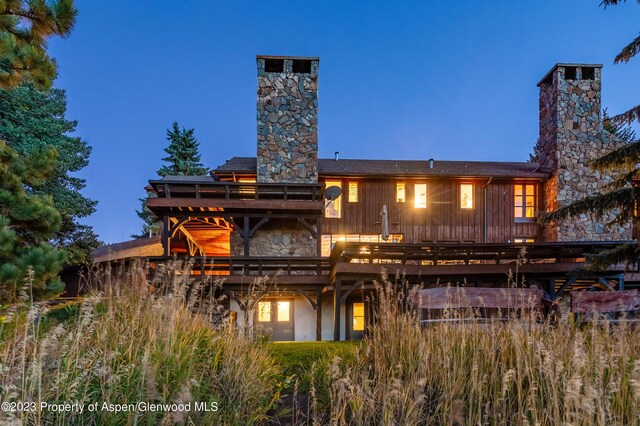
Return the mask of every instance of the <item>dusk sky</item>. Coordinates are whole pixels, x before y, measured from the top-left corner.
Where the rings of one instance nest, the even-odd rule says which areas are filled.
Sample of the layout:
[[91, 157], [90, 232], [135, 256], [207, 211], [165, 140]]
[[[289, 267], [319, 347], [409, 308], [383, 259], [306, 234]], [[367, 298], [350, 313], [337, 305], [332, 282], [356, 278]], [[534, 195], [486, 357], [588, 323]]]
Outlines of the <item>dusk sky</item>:
[[603, 63], [603, 106], [615, 114], [640, 103], [640, 60], [613, 66], [613, 57], [640, 32], [640, 8], [635, 1], [605, 9], [595, 0], [414, 2], [276, 1], [85, 1], [80, 1], [77, 26], [68, 40], [53, 39], [49, 49], [60, 65], [56, 86], [68, 91], [68, 118], [79, 120], [77, 133], [94, 148], [89, 165], [80, 175], [88, 180], [84, 194], [99, 201], [96, 213], [86, 220], [106, 243], [128, 240], [143, 225], [135, 213], [148, 180], [156, 177], [166, 145], [165, 132], [174, 120], [196, 132], [204, 164], [212, 169], [234, 156], [256, 156], [256, 54], [319, 56], [319, 156], [330, 157], [339, 150], [342, 158], [525, 161], [538, 137], [538, 82], [556, 62]]

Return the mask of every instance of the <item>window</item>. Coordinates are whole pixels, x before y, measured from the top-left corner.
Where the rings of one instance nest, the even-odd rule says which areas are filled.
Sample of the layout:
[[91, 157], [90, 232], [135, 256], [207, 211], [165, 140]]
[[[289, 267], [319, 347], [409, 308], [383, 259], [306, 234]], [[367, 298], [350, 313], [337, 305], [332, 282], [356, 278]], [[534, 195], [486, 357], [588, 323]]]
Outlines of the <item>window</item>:
[[517, 184], [514, 188], [514, 215], [516, 219], [532, 219], [535, 217], [536, 205], [536, 185], [532, 184]]
[[277, 321], [280, 322], [289, 322], [290, 320], [290, 301], [278, 301], [277, 304]]
[[[379, 243], [384, 242], [379, 234], [326, 234], [321, 236], [321, 256], [329, 256], [333, 247], [336, 242], [350, 242], [373, 243]], [[389, 237], [389, 241], [396, 243], [402, 242], [403, 234], [391, 234]]]
[[[325, 218], [341, 218], [341, 198], [343, 197], [338, 197], [338, 198], [330, 202], [325, 209]], [[341, 181], [334, 181], [326, 180], [325, 183], [325, 187], [328, 188], [332, 186], [336, 186], [342, 189], [342, 185]]]
[[[249, 194], [254, 195], [255, 193], [255, 185], [249, 185], [245, 186], [240, 186], [239, 189], [240, 194]], [[256, 179], [254, 178], [239, 178], [237, 183], [249, 183], [254, 184], [256, 183]]]
[[349, 182], [348, 191], [348, 200], [350, 203], [354, 203], [358, 202], [358, 183], [356, 182]]
[[473, 197], [473, 184], [460, 184], [460, 205], [462, 209], [473, 209], [474, 204]]
[[269, 301], [260, 301], [262, 302], [258, 302], [258, 321], [263, 322], [270, 322], [271, 320], [271, 302]]
[[365, 314], [364, 303], [360, 302], [358, 303], [353, 303], [352, 328], [353, 331], [364, 331], [364, 320]]
[[396, 183], [396, 202], [400, 203], [404, 203], [405, 201], [405, 183], [403, 182], [400, 182]]
[[427, 184], [415, 184], [414, 191], [415, 191], [414, 198], [414, 202], [415, 208], [426, 208], [427, 202]]
[[521, 237], [517, 238], [514, 238], [514, 243], [531, 243], [535, 242], [535, 239], [531, 238]]

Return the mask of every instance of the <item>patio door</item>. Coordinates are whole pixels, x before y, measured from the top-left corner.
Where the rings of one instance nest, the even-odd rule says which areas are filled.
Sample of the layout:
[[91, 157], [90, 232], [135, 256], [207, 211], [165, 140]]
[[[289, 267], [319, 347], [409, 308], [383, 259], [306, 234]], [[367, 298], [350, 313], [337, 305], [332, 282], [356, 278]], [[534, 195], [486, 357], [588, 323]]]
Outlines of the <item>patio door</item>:
[[254, 324], [258, 332], [270, 336], [273, 341], [292, 341], [295, 339], [293, 317], [293, 299], [266, 299], [258, 302], [257, 310], [255, 314]]

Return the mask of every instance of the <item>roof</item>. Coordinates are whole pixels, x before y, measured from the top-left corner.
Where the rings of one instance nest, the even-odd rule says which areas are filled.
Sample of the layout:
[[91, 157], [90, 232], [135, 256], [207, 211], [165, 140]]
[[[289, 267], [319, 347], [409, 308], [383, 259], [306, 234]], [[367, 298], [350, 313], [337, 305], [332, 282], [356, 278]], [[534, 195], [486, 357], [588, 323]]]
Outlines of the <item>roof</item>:
[[[318, 159], [318, 174], [326, 176], [419, 176], [434, 177], [438, 176], [447, 177], [501, 177], [524, 178], [545, 178], [549, 176], [549, 172], [541, 168], [538, 163], [530, 162], [495, 162], [434, 160], [433, 168], [429, 168], [429, 160], [374, 160], [352, 159]], [[234, 157], [219, 167], [214, 169], [215, 173], [222, 174], [239, 173], [256, 173], [256, 157]]]
[[101, 246], [95, 249], [91, 252], [91, 256], [94, 262], [102, 262], [134, 257], [159, 256], [163, 255], [163, 250], [159, 235], [151, 238], [143, 238], [112, 244]]

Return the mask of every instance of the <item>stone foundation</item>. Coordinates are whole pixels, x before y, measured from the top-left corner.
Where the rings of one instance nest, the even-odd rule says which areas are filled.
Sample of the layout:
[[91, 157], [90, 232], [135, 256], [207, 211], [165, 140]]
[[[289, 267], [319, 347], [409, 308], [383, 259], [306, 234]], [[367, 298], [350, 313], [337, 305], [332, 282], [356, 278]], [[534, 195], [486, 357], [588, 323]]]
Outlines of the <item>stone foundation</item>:
[[[311, 233], [305, 227], [298, 223], [284, 220], [273, 220], [262, 226], [250, 240], [250, 256], [291, 257], [310, 257], [317, 256], [317, 243], [316, 239], [311, 238]], [[232, 231], [230, 240], [231, 256], [243, 256], [244, 252], [242, 239], [237, 231]]]

